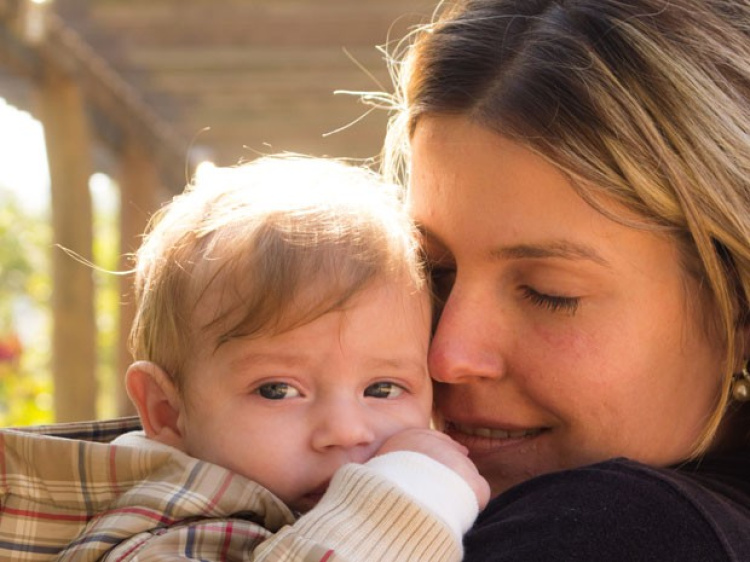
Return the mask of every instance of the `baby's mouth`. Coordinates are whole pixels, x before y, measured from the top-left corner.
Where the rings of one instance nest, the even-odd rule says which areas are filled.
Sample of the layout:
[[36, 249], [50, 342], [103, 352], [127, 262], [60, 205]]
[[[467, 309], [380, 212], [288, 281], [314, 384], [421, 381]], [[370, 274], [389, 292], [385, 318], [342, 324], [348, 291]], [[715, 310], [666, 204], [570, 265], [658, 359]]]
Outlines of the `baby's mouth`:
[[329, 487], [330, 481], [326, 481], [304, 495], [306, 497], [319, 500], [325, 493]]

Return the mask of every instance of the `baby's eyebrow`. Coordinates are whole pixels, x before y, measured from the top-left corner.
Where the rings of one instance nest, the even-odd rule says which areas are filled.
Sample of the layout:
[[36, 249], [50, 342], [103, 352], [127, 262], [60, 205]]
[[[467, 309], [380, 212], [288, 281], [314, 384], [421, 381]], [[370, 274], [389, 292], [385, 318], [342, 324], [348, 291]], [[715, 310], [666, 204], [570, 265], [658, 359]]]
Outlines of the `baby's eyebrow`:
[[421, 357], [421, 354], [419, 358], [413, 357], [399, 357], [395, 358], [375, 357], [368, 358], [365, 363], [368, 368], [383, 369], [389, 369], [402, 370], [418, 368], [426, 368], [426, 357]]
[[236, 359], [232, 360], [230, 365], [235, 368], [245, 365], [266, 365], [271, 364], [281, 366], [290, 367], [306, 366], [309, 362], [306, 357], [297, 354], [285, 352], [276, 352], [255, 351], [246, 353]]
[[491, 258], [496, 259], [526, 259], [559, 258], [573, 260], [588, 260], [609, 268], [611, 264], [593, 248], [589, 246], [564, 240], [559, 240], [541, 244], [523, 244], [493, 248], [490, 252]]

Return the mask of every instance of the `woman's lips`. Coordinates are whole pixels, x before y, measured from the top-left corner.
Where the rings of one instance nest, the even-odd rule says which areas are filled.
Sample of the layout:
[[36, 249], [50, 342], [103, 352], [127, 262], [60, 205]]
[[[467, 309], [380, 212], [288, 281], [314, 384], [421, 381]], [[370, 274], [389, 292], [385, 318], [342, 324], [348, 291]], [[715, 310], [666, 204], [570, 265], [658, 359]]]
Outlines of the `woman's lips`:
[[445, 420], [443, 431], [456, 441], [468, 448], [472, 456], [484, 453], [490, 453], [519, 444], [525, 444], [549, 430], [549, 428], [541, 427], [518, 429], [506, 429], [469, 425], [451, 421]]
[[510, 430], [482, 427], [477, 427], [461, 424], [454, 422], [446, 422], [446, 431], [454, 431], [473, 436], [484, 437], [494, 439], [515, 439], [538, 435], [546, 429], [544, 428], [534, 428], [528, 429]]

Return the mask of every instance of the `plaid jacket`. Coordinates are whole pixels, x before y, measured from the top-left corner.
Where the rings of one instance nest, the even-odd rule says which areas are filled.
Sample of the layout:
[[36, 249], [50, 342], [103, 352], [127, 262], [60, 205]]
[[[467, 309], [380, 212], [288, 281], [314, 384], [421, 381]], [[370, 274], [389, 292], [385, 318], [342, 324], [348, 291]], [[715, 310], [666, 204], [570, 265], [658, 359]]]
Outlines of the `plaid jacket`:
[[443, 525], [411, 501], [393, 485], [357, 464], [340, 469], [323, 501], [316, 508], [296, 521], [288, 508], [266, 489], [228, 470], [172, 450], [135, 448], [108, 444], [120, 434], [140, 428], [137, 418], [0, 430], [0, 560], [36, 561], [49, 560], [87, 560], [125, 561], [166, 560], [323, 562], [393, 560], [460, 561], [460, 547]]

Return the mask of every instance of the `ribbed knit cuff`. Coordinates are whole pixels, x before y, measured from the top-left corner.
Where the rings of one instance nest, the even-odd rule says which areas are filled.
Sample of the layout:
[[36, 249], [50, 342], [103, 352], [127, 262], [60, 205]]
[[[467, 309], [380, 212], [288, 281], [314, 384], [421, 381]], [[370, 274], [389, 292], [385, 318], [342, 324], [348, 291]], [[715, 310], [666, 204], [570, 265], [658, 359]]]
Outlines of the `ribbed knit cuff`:
[[265, 543], [263, 548], [272, 550], [280, 543], [307, 544], [311, 542], [328, 548], [335, 552], [336, 560], [355, 562], [458, 562], [462, 560], [462, 537], [455, 535], [444, 521], [420, 502], [415, 500], [398, 485], [366, 464], [347, 464], [336, 472], [326, 493], [316, 507], [304, 515], [292, 526], [285, 527]]
[[418, 503], [441, 519], [450, 529], [460, 543], [464, 533], [470, 528], [477, 516], [479, 510], [476, 496], [468, 483], [455, 472], [441, 463], [423, 454], [410, 451], [398, 451], [375, 457], [364, 465], [392, 482]]

